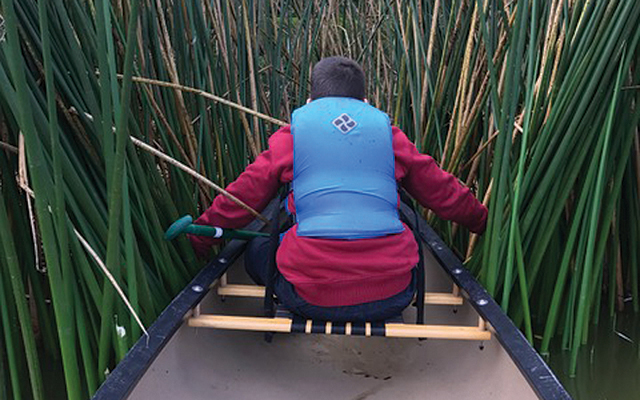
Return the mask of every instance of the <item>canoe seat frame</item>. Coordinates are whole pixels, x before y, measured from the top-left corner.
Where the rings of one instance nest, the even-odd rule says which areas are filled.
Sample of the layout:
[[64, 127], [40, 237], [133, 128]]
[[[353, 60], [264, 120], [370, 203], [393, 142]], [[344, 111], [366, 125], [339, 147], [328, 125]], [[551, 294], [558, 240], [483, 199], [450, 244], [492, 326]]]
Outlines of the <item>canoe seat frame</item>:
[[[194, 309], [187, 323], [191, 327], [281, 333], [296, 333], [356, 336], [379, 336], [401, 338], [420, 338], [486, 341], [491, 340], [492, 334], [483, 318], [479, 317], [477, 326], [452, 325], [407, 324], [391, 321], [382, 322], [346, 323], [337, 323], [329, 321], [317, 321], [294, 315], [283, 315], [279, 313], [274, 317], [253, 317], [206, 314], [201, 313], [199, 304]], [[264, 286], [238, 284], [230, 284], [225, 273], [213, 288], [221, 298], [230, 297], [244, 297], [262, 299], [266, 295]], [[440, 305], [457, 307], [463, 305], [464, 299], [460, 294], [458, 289], [455, 285], [452, 293], [432, 292], [425, 293], [424, 304], [429, 305]]]

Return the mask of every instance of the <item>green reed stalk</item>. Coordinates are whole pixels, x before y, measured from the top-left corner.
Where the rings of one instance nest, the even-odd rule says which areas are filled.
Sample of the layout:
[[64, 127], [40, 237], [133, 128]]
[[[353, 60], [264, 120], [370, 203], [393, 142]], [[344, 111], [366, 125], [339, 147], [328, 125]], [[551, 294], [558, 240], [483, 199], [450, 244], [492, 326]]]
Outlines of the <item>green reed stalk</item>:
[[[515, 247], [521, 244], [516, 245], [515, 240], [516, 227], [518, 221], [520, 194], [520, 186], [523, 178], [530, 127], [533, 101], [535, 86], [534, 87], [535, 53], [535, 41], [537, 30], [537, 1], [534, 0], [532, 4], [532, 19], [529, 37], [529, 49], [527, 65], [527, 90], [523, 128], [524, 129], [521, 141], [520, 157], [518, 161], [518, 167], [513, 190], [509, 233], [508, 242], [508, 251], [504, 279], [504, 286], [501, 304], [504, 311], [508, 311], [511, 286], [511, 274]], [[522, 303], [528, 307], [528, 300], [526, 295]], [[531, 320], [527, 314], [524, 321]]]
[[604, 176], [607, 159], [611, 133], [613, 124], [613, 120], [622, 80], [625, 53], [622, 54], [618, 73], [607, 118], [606, 127], [604, 131], [604, 142], [602, 150], [594, 194], [594, 200], [590, 215], [589, 228], [587, 238], [588, 242], [586, 250], [584, 269], [576, 320], [576, 327], [573, 337], [573, 344], [571, 354], [570, 374], [574, 375], [577, 367], [577, 358], [580, 339], [582, 324], [586, 317], [585, 315], [588, 310], [586, 306], [590, 275], [593, 264], [593, 256], [595, 244], [600, 205], [604, 188]]
[[558, 270], [556, 283], [554, 288], [553, 295], [547, 316], [543, 338], [540, 351], [544, 355], [548, 355], [549, 345], [555, 331], [555, 326], [557, 321], [561, 299], [565, 289], [566, 278], [568, 273], [573, 253], [573, 248], [577, 242], [577, 238], [583, 219], [584, 211], [586, 207], [587, 201], [592, 195], [591, 188], [595, 176], [596, 168], [589, 168], [583, 189], [573, 214], [573, 220], [569, 234], [566, 241], [566, 247]]
[[[20, 339], [14, 337], [13, 327], [17, 325], [11, 314], [11, 310], [15, 308], [15, 301], [8, 293], [10, 290], [10, 284], [5, 282], [4, 271], [9, 269], [5, 267], [6, 259], [3, 247], [0, 245], [0, 256], [2, 256], [0, 263], [0, 316], [2, 323], [3, 339], [6, 349], [6, 354], [2, 354], [2, 362], [6, 357], [9, 374], [9, 380], [4, 382], [3, 388], [5, 389], [5, 395], [8, 399], [8, 389], [10, 384], [12, 394], [15, 399], [22, 399], [22, 380], [19, 372], [21, 359], [18, 358], [17, 351], [20, 347], [16, 342]], [[3, 236], [9, 232], [2, 232]]]
[[[124, 74], [121, 103], [123, 108], [116, 123], [116, 147], [113, 164], [113, 170], [110, 175], [111, 179], [109, 198], [109, 231], [107, 241], [107, 250], [106, 265], [117, 280], [119, 276], [121, 218], [122, 204], [123, 176], [125, 169], [125, 156], [127, 142], [129, 141], [127, 125], [129, 114], [129, 110], [131, 86], [131, 79], [133, 68], [133, 57], [136, 45], [134, 40], [137, 29], [138, 15], [140, 7], [140, 0], [134, 0], [131, 6], [127, 36], [126, 53], [124, 61]], [[107, 346], [112, 334], [113, 327], [111, 314], [114, 300], [114, 290], [110, 282], [105, 281], [103, 293], [102, 323], [101, 324], [98, 366], [99, 371], [107, 368]]]
[[[50, 180], [48, 172], [45, 168], [41, 145], [38, 141], [37, 134], [32, 118], [31, 107], [25, 74], [24, 62], [21, 56], [18, 35], [18, 30], [13, 0], [4, 0], [3, 6], [6, 16], [9, 62], [10, 69], [16, 88], [17, 98], [20, 105], [18, 119], [24, 133], [28, 150], [28, 159], [34, 182], [34, 188], [39, 194], [36, 198], [36, 208], [41, 227], [43, 244], [48, 263], [49, 274], [52, 285], [52, 294], [59, 330], [66, 382], [68, 387], [77, 389], [79, 379], [75, 362], [75, 352], [72, 346], [72, 342], [66, 341], [69, 337], [68, 332], [65, 328], [73, 326], [69, 313], [68, 298], [66, 298], [60, 269], [59, 258], [55, 243], [56, 239], [53, 224], [49, 214], [49, 196], [47, 196], [47, 187]], [[27, 356], [30, 366], [30, 374], [33, 396], [38, 399], [43, 398], [42, 385], [37, 365], [37, 356]], [[10, 260], [15, 260], [15, 255], [4, 254]], [[7, 209], [2, 205], [3, 212]], [[32, 346], [28, 342], [25, 346]]]

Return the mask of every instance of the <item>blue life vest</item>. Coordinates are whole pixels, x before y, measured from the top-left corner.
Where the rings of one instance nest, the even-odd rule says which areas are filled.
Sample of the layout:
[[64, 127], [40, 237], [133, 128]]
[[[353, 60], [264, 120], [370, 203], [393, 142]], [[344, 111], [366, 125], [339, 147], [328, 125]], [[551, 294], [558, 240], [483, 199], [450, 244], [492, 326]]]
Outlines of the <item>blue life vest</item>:
[[377, 237], [404, 231], [398, 216], [397, 203], [397, 188], [395, 178], [395, 162], [392, 144], [391, 122], [386, 114], [362, 101], [352, 98], [332, 97], [318, 99], [294, 111], [292, 118], [292, 131], [294, 143], [293, 186], [298, 235], [303, 236], [342, 239], [356, 239]]

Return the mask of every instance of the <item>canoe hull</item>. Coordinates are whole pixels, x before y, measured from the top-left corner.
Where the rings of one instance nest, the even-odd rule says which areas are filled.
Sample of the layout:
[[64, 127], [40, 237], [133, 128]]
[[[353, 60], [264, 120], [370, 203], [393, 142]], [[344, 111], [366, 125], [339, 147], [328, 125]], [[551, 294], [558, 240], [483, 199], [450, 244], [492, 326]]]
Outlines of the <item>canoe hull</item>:
[[[436, 293], [432, 300], [448, 305], [427, 305], [425, 323], [476, 327], [487, 320], [492, 340], [485, 341], [347, 337], [317, 334], [277, 334], [272, 343], [264, 342], [263, 333], [189, 327], [187, 322], [199, 304], [201, 315], [214, 313], [218, 315], [257, 316], [262, 308], [260, 299], [229, 297], [223, 302], [216, 290], [207, 290], [228, 269], [231, 283], [248, 283], [241, 264], [245, 242], [232, 241], [174, 299], [148, 330], [150, 336], [141, 338], [112, 372], [92, 398], [98, 400], [178, 398], [201, 399], [221, 398], [226, 399], [387, 399], [395, 397], [406, 399], [420, 398], [449, 399], [468, 395], [475, 399], [526, 399], [563, 400], [571, 398], [553, 373], [501, 309], [424, 220], [414, 216], [404, 205], [401, 211], [419, 223], [418, 232], [425, 251], [427, 291]], [[440, 295], [451, 291], [453, 282], [458, 286], [466, 299], [462, 306], [452, 306], [451, 295]], [[415, 322], [415, 307], [405, 310], [405, 322]], [[261, 224], [255, 220], [247, 229], [260, 230]], [[278, 204], [273, 201], [268, 209], [275, 210]]]
[[[133, 400], [169, 398], [209, 399], [219, 397], [226, 399], [365, 399], [425, 399], [471, 398], [478, 399], [534, 399], [538, 398], [509, 356], [496, 339], [486, 341], [428, 340], [293, 334], [276, 335], [272, 343], [264, 342], [262, 333], [193, 328], [184, 323], [129, 396]], [[261, 304], [260, 299], [228, 298], [222, 303], [213, 289], [201, 303], [201, 314], [255, 315]], [[452, 324], [473, 326], [478, 324], [478, 314], [466, 303], [461, 306], [426, 306], [426, 322], [430, 324]], [[428, 292], [452, 290], [451, 280], [435, 266], [436, 262], [429, 254], [427, 258]], [[240, 260], [233, 268], [231, 281], [242, 281]], [[415, 321], [415, 309], [411, 306], [405, 313], [405, 321]]]

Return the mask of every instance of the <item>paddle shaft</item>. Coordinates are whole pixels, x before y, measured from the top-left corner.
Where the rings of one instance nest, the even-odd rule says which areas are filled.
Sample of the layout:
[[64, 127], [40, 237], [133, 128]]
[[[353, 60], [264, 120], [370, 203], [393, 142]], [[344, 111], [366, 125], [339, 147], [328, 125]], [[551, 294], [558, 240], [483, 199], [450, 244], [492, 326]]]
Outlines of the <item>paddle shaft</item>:
[[262, 236], [266, 237], [268, 234], [266, 233], [242, 230], [234, 230], [202, 225], [191, 224], [185, 228], [183, 232], [186, 233], [202, 236], [207, 236], [224, 239], [240, 239], [247, 240]]

